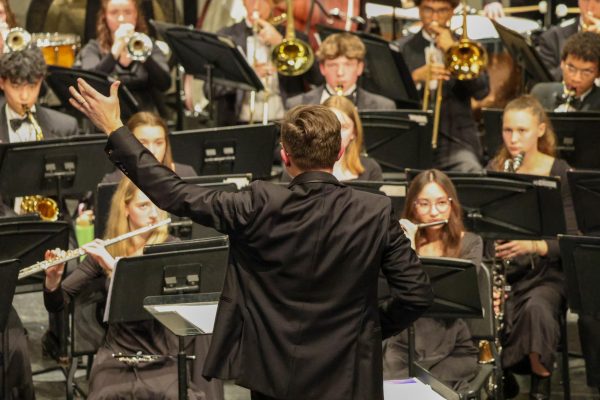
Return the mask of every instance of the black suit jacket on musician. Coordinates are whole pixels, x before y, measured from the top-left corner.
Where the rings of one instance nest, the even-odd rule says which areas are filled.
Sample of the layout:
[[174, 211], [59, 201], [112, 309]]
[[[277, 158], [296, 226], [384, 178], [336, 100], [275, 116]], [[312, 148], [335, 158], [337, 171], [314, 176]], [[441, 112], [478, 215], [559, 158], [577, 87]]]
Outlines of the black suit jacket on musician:
[[[311, 68], [303, 75], [292, 77], [285, 76], [278, 74], [279, 87], [281, 96], [284, 104], [288, 98], [303, 93], [310, 84], [317, 85], [323, 82], [323, 78], [319, 72], [316, 61]], [[221, 98], [218, 107], [220, 124], [233, 124], [237, 122], [241, 110], [244, 93], [242, 90], [230, 90], [222, 88], [216, 91], [216, 95]], [[232, 39], [236, 46], [240, 47], [246, 54], [247, 48], [247, 38], [252, 35], [252, 30], [247, 27], [245, 20], [222, 29], [216, 33], [228, 36]], [[297, 37], [302, 40], [307, 41], [306, 35], [297, 31]], [[281, 34], [285, 34], [283, 27], [276, 27]]]
[[[541, 103], [545, 110], [549, 111], [553, 111], [561, 104], [565, 102], [560, 99], [560, 97], [564, 92], [564, 84], [557, 82], [538, 83], [532, 89], [531, 94]], [[578, 111], [587, 111], [600, 112], [600, 88], [594, 85], [590, 91], [579, 104], [573, 104]]]
[[[477, 127], [471, 108], [471, 98], [482, 100], [489, 92], [489, 81], [487, 73], [483, 73], [477, 79], [461, 81], [453, 78], [443, 84], [443, 97], [440, 117], [439, 142], [447, 141], [452, 142], [472, 152], [479, 157], [483, 154]], [[429, 46], [429, 42], [424, 37], [421, 32], [400, 39], [397, 43], [408, 67], [411, 72], [425, 64], [425, 48]]]
[[562, 80], [562, 71], [560, 67], [562, 50], [567, 39], [579, 31], [579, 18], [575, 18], [566, 21], [558, 26], [554, 26], [540, 36], [538, 42], [538, 51], [542, 61], [557, 82]]
[[[375, 94], [358, 87], [356, 91], [356, 107], [360, 110], [393, 110], [397, 108], [394, 101], [383, 96]], [[310, 91], [291, 98], [286, 102], [286, 108], [289, 109], [297, 105], [312, 104], [320, 104], [325, 86], [322, 85]]]
[[[37, 103], [35, 116], [42, 130], [45, 139], [53, 139], [62, 138], [78, 134], [79, 130], [76, 119], [66, 114], [41, 106]], [[9, 143], [9, 131], [6, 113], [5, 102], [1, 102], [0, 105], [0, 143]]]
[[[404, 328], [431, 304], [432, 294], [428, 279], [395, 218], [388, 198], [350, 189], [325, 172], [307, 172], [295, 178], [288, 188], [257, 180], [240, 192], [230, 194], [184, 183], [168, 168], [159, 164], [124, 126], [110, 136], [107, 147], [110, 159], [162, 209], [179, 216], [187, 215], [195, 221], [229, 234], [231, 265], [227, 272], [211, 343], [204, 370], [204, 376], [235, 380], [237, 384], [279, 399], [326, 400], [382, 400], [382, 367], [381, 350], [382, 330], [385, 336]], [[377, 281], [380, 268], [391, 283], [393, 300], [377, 308]]]

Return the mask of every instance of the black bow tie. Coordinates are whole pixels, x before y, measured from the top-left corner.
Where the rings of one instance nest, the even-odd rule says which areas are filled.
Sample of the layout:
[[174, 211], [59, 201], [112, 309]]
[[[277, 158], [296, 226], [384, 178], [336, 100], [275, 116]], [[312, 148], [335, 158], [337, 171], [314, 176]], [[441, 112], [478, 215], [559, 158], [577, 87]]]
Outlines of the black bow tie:
[[26, 117], [21, 119], [19, 118], [14, 118], [9, 121], [12, 130], [16, 132], [22, 125], [24, 123], [30, 123], [29, 119]]
[[569, 102], [570, 107], [571, 107], [576, 110], [580, 110], [582, 101], [581, 97], [571, 97], [570, 100], [568, 95], [564, 93], [557, 93], [556, 98], [556, 107], [557, 107], [568, 102]]
[[[345, 97], [349, 100], [354, 104], [356, 105], [357, 97], [357, 89], [355, 88], [350, 94], [342, 96]], [[325, 89], [327, 93], [331, 96], [336, 96], [337, 94], [330, 91], [327, 85], [325, 85]]]

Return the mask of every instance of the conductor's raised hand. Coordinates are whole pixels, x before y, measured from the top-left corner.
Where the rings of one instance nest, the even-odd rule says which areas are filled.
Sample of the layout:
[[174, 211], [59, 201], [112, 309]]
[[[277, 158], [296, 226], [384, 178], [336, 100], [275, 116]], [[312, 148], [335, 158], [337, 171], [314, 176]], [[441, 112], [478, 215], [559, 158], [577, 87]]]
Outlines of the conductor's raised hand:
[[123, 126], [120, 116], [120, 108], [118, 96], [118, 90], [120, 82], [116, 81], [111, 84], [109, 97], [104, 96], [82, 79], [80, 77], [77, 81], [77, 89], [72, 86], [68, 88], [72, 97], [69, 100], [71, 105], [90, 119], [99, 129], [107, 134], [110, 134], [119, 128]]

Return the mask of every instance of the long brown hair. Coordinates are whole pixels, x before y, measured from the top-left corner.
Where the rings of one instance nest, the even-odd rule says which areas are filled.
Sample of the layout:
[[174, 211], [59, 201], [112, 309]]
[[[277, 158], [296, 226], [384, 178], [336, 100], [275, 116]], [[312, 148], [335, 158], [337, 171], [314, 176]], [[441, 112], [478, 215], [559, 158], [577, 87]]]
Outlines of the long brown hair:
[[[552, 124], [547, 114], [538, 100], [534, 97], [530, 95], [523, 95], [509, 102], [504, 109], [504, 116], [509, 111], [517, 110], [520, 111], [526, 111], [537, 119], [538, 123], [544, 123], [546, 127], [545, 133], [538, 139], [537, 145], [540, 152], [553, 157], [556, 157], [556, 136], [553, 129]], [[492, 169], [500, 171], [503, 170], [504, 162], [512, 156], [510, 154], [504, 143], [491, 162]]]
[[[139, 190], [132, 181], [124, 177], [120, 182], [112, 198], [109, 216], [104, 234], [104, 239], [111, 239], [126, 233], [130, 232], [129, 222], [126, 213], [126, 207], [133, 199]], [[133, 238], [119, 242], [111, 246], [107, 249], [113, 257], [123, 257], [129, 255], [128, 251], [133, 245]], [[168, 230], [167, 226], [163, 226], [152, 231], [151, 235], [146, 242], [146, 244], [162, 243], [168, 238]], [[164, 220], [167, 216], [166, 211], [159, 210], [159, 220]]]
[[356, 107], [348, 98], [341, 96], [331, 96], [322, 104], [331, 108], [335, 108], [346, 114], [354, 123], [354, 129], [355, 139], [349, 143], [341, 160], [343, 168], [351, 172], [356, 175], [363, 173], [365, 169], [360, 160], [360, 155], [363, 148], [364, 137], [362, 124]]
[[144, 126], [158, 127], [162, 128], [165, 137], [166, 149], [164, 158], [161, 163], [169, 168], [173, 168], [173, 160], [169, 136], [169, 132], [167, 124], [161, 117], [154, 113], [145, 111], [136, 113], [130, 117], [126, 125], [132, 133], [136, 128]]
[[[443, 256], [448, 257], [459, 257], [462, 243], [462, 234], [464, 230], [464, 226], [462, 218], [462, 208], [459, 201], [455, 187], [447, 175], [436, 169], [429, 169], [421, 172], [412, 180], [408, 189], [405, 205], [402, 217], [415, 222], [418, 218], [415, 205], [419, 195], [425, 186], [430, 183], [436, 183], [443, 189], [451, 200], [451, 210], [448, 223], [443, 226], [441, 239], [444, 246], [444, 251]], [[421, 230], [418, 230], [415, 237], [415, 244], [417, 253], [418, 253], [424, 239], [421, 234]]]
[[8, 0], [0, 0], [0, 5], [1, 3], [4, 7], [6, 16], [6, 23], [9, 29], [16, 27], [17, 25], [16, 19], [14, 14], [11, 9], [10, 4], [9, 6]]
[[[104, 53], [108, 53], [113, 44], [113, 38], [106, 21], [106, 15], [107, 5], [110, 0], [101, 0], [101, 6], [97, 16], [96, 31], [96, 39], [102, 52]], [[137, 20], [135, 26], [135, 31], [138, 32], [148, 34], [148, 28], [145, 17], [139, 4], [138, 0], [130, 0], [134, 4], [137, 11]]]

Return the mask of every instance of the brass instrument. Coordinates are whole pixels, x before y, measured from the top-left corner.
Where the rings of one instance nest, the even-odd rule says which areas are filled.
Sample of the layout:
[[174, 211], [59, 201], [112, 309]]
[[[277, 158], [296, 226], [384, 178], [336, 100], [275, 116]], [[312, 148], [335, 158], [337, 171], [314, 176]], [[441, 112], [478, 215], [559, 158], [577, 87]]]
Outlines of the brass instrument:
[[30, 109], [27, 105], [22, 105], [22, 107], [27, 118], [33, 127], [36, 135], [36, 141], [40, 141], [44, 139], [44, 136], [41, 127], [33, 114]]
[[502, 11], [506, 14], [513, 14], [531, 12], [538, 12], [541, 14], [546, 14], [548, 11], [548, 3], [545, 1], [540, 1], [538, 4], [523, 6], [504, 7]]
[[5, 52], [10, 53], [10, 52], [21, 51], [28, 48], [31, 45], [32, 37], [30, 33], [24, 29], [19, 27], [16, 27], [9, 30], [6, 36], [5, 43]]
[[151, 55], [153, 48], [153, 43], [149, 36], [143, 33], [135, 32], [130, 35], [128, 39], [126, 48], [130, 58], [135, 61], [143, 62]]
[[[22, 279], [40, 272], [44, 271], [49, 268], [64, 263], [68, 261], [86, 255], [82, 247], [77, 249], [64, 251], [62, 255], [55, 259], [41, 261], [20, 270], [18, 276], [18, 280]], [[172, 219], [168, 218], [155, 224], [144, 227], [124, 234], [112, 239], [105, 240], [103, 244], [106, 247], [138, 235], [149, 232], [170, 223]]]
[[293, 7], [292, 0], [286, 0], [287, 16], [286, 34], [282, 43], [274, 47], [272, 54], [272, 60], [278, 72], [285, 76], [297, 76], [302, 74], [309, 70], [314, 62], [314, 54], [312, 49], [309, 44], [296, 38], [295, 35], [293, 11]]
[[[432, 136], [432, 148], [437, 149], [437, 141], [439, 126], [441, 107], [441, 103], [443, 96], [443, 80], [439, 79], [437, 81], [436, 97], [434, 109], [434, 116]], [[431, 51], [430, 54], [430, 59], [426, 61], [429, 65], [427, 73], [427, 78], [425, 83], [423, 103], [423, 111], [427, 111], [429, 107], [429, 102], [431, 94], [431, 87], [430, 87], [432, 78], [431, 65], [435, 62], [433, 55], [435, 36], [433, 41], [430, 44]]]
[[339, 84], [335, 86], [335, 95], [338, 96], [344, 96], [344, 94], [343, 85]]

